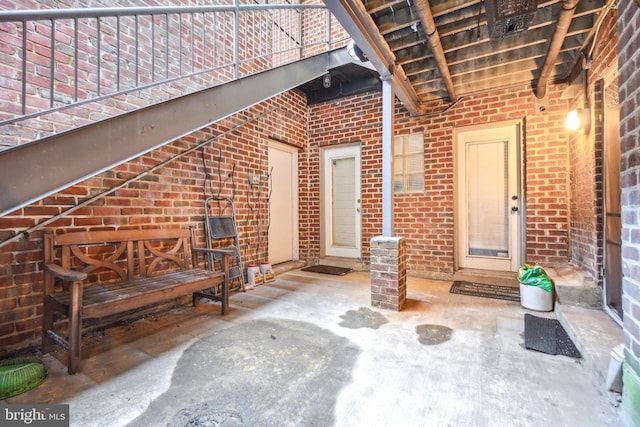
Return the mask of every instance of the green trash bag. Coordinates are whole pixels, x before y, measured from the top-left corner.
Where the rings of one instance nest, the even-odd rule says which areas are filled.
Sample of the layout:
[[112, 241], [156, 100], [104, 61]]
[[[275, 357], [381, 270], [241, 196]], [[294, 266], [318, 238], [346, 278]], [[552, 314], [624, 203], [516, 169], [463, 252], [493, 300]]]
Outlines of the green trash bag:
[[525, 285], [536, 286], [541, 288], [548, 292], [552, 292], [553, 288], [553, 285], [550, 279], [542, 267], [538, 266], [533, 266], [528, 264], [524, 264], [519, 268], [518, 273], [518, 280]]

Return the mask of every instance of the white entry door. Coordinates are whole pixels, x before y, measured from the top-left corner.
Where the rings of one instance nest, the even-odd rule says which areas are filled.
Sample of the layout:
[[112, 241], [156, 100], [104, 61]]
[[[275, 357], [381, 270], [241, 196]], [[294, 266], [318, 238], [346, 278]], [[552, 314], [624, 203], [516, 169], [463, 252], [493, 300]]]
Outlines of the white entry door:
[[269, 262], [275, 264], [298, 259], [298, 235], [297, 231], [298, 225], [297, 180], [297, 148], [280, 143], [270, 142], [269, 147], [269, 162], [270, 180], [269, 184], [270, 198], [269, 212], [270, 218], [268, 246]]
[[458, 268], [468, 268], [516, 272], [521, 262], [521, 251], [522, 210], [519, 171], [520, 123], [490, 127], [460, 129], [456, 131], [456, 256]]
[[361, 166], [359, 146], [343, 146], [335, 148], [328, 148], [323, 150], [323, 228], [324, 255], [331, 256], [353, 258], [361, 258], [361, 223], [360, 174]]

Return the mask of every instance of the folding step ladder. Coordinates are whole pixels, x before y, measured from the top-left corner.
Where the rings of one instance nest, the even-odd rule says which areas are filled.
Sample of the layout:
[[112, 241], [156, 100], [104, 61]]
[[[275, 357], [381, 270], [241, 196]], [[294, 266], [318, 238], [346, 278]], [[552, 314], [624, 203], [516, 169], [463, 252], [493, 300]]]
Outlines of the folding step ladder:
[[[230, 282], [229, 290], [244, 290], [244, 280], [242, 262], [236, 221], [234, 204], [231, 199], [217, 196], [212, 196], [205, 199], [205, 224], [207, 248], [212, 249], [227, 248], [232, 249], [235, 253], [235, 260], [229, 268]], [[209, 253], [209, 268], [214, 271], [221, 271], [221, 266], [222, 254]]]

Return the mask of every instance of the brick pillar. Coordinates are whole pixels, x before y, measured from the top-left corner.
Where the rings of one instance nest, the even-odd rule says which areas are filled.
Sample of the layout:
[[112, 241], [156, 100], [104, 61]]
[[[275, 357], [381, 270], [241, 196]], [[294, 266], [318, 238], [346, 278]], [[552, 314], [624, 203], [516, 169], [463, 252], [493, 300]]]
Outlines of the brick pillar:
[[371, 298], [371, 306], [391, 310], [400, 311], [404, 307], [406, 300], [406, 258], [405, 239], [398, 237], [390, 237], [378, 236], [371, 239], [370, 256]]

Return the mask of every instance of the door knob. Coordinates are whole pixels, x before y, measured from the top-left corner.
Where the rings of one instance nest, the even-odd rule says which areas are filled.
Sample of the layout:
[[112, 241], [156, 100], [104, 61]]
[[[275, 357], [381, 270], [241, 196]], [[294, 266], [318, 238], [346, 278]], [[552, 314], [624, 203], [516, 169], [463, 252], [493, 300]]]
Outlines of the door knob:
[[520, 209], [516, 206], [512, 206], [514, 207], [511, 207], [511, 211], [514, 212], [520, 211], [518, 210]]

